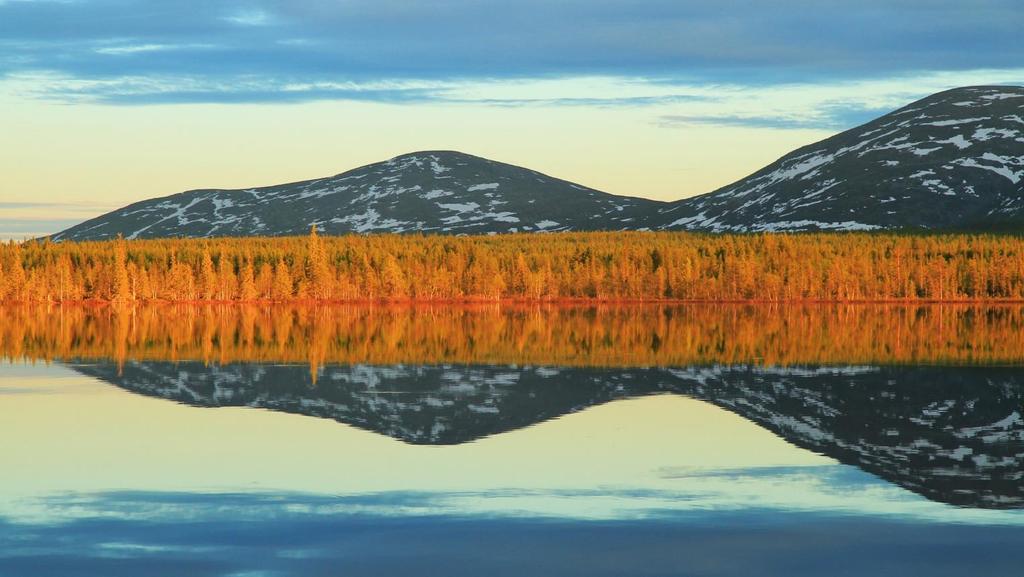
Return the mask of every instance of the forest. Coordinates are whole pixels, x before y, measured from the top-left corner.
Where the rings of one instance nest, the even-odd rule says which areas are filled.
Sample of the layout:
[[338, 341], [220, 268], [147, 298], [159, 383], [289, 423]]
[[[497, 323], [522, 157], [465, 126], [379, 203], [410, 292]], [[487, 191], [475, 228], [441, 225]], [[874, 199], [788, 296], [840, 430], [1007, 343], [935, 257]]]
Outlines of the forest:
[[132, 240], [75, 243], [38, 240], [0, 244], [0, 302], [315, 302], [398, 301], [762, 301], [766, 302], [951, 301], [1024, 301], [1024, 239], [1011, 235], [833, 233], [716, 235], [712, 234], [643, 232], [526, 234], [466, 237], [410, 235], [360, 235], [325, 237], [313, 231], [306, 237]]

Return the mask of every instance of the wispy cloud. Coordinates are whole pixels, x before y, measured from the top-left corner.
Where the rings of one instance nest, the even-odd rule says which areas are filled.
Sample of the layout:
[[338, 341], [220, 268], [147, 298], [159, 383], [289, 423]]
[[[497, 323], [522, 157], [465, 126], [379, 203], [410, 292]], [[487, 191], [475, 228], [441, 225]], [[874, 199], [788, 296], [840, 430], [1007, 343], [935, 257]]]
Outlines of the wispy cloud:
[[257, 27], [270, 25], [272, 22], [272, 16], [265, 10], [256, 8], [257, 9], [247, 9], [238, 11], [224, 17], [224, 20], [230, 23], [242, 26], [253, 26]]
[[51, 235], [80, 223], [82, 219], [50, 219], [16, 220], [0, 218], [0, 240], [21, 240]]
[[794, 111], [778, 115], [718, 114], [688, 115], [678, 115], [670, 114], [659, 117], [659, 122], [662, 126], [675, 127], [698, 125], [732, 126], [752, 128], [796, 130], [844, 130], [868, 122], [893, 110], [889, 108], [878, 108], [852, 102], [842, 105], [832, 105], [825, 103], [798, 113]]
[[793, 118], [754, 116], [750, 116], [735, 114], [727, 115], [666, 115], [659, 117], [659, 124], [668, 127], [699, 125], [730, 126], [738, 126], [752, 128], [783, 129], [819, 129], [832, 127], [834, 123], [828, 120], [819, 117]]
[[62, 203], [27, 201], [2, 201], [0, 205], [0, 240], [22, 240], [28, 238], [36, 238], [56, 233], [109, 210], [114, 207], [91, 203]]
[[123, 105], [227, 103], [297, 103], [330, 100], [400, 104], [432, 104], [495, 107], [563, 107], [626, 108], [646, 111], [657, 125], [668, 128], [708, 125], [784, 130], [837, 131], [859, 125], [926, 95], [958, 86], [978, 84], [1024, 84], [1024, 69], [926, 73], [890, 78], [756, 86], [724, 83], [707, 84], [681, 79], [599, 76], [528, 78], [442, 79], [386, 79], [355, 81], [337, 81], [272, 78], [260, 75], [244, 75], [228, 78], [148, 75], [85, 79], [49, 73], [11, 75], [5, 84], [16, 92], [36, 98], [60, 101]]
[[[1024, 19], [1018, 0], [988, 0], [982, 4], [940, 0], [925, 3], [872, 0], [850, 3], [793, 0], [782, 5], [760, 1], [590, 0], [544, 1], [455, 0], [439, 3], [418, 3], [396, 0], [350, 0], [342, 3], [319, 0], [253, 0], [241, 4], [172, 0], [97, 0], [70, 2], [0, 0], [0, 76], [46, 73], [85, 82], [95, 81], [96, 98], [103, 100], [102, 82], [141, 78], [158, 81], [186, 79], [188, 87], [175, 98], [166, 91], [109, 94], [111, 103], [217, 102], [270, 101], [282, 85], [405, 80], [457, 82], [531, 78], [619, 77], [680, 78], [691, 84], [712, 83], [753, 86], [850, 81], [946, 71], [1017, 68], [1024, 59], [1024, 43], [1019, 41]], [[237, 80], [255, 78], [265, 83], [265, 90], [231, 90]], [[309, 89], [316, 98], [348, 98], [349, 91]], [[558, 95], [547, 100], [571, 104], [573, 97]], [[216, 46], [198, 58], [193, 50]], [[283, 102], [296, 102], [295, 93], [280, 97]], [[587, 98], [606, 99], [606, 95], [592, 94]]]
[[41, 3], [64, 4], [70, 4], [82, 0], [0, 0], [0, 7], [6, 4], [25, 3]]
[[182, 44], [178, 45], [170, 44], [134, 44], [128, 43], [100, 47], [95, 49], [95, 53], [109, 55], [128, 55], [155, 52], [175, 51], [184, 50], [203, 50], [217, 48], [215, 44]]
[[61, 212], [94, 212], [95, 210], [105, 208], [101, 205], [93, 203], [60, 203], [36, 201], [0, 201], [0, 211], [4, 211], [1, 215], [9, 215], [13, 213], [7, 211], [25, 209], [39, 209], [48, 211], [52, 215], [54, 211]]

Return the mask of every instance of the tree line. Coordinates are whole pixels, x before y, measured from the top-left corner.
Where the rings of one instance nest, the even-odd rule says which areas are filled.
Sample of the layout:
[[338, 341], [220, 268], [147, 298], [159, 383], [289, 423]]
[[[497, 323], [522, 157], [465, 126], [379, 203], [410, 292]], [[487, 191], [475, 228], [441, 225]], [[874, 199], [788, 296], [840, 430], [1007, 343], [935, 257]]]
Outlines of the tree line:
[[1006, 235], [800, 234], [719, 235], [672, 232], [564, 233], [464, 237], [412, 235], [320, 236], [314, 231], [307, 237], [134, 240], [53, 243], [46, 240], [0, 244], [0, 300], [8, 302], [194, 302], [255, 302], [408, 300], [431, 301], [558, 300], [562, 299], [613, 300], [749, 301], [1024, 300], [1024, 239]]

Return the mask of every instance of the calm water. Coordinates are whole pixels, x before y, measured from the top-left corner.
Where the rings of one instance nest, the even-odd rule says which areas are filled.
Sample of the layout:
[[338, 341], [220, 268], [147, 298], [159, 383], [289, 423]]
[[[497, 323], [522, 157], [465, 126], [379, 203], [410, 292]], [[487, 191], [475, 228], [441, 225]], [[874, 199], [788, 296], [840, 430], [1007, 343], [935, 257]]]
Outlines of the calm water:
[[1024, 307], [925, 306], [797, 307], [722, 306], [528, 307], [285, 308], [0, 309], [0, 532], [0, 576], [34, 576], [621, 575], [749, 576], [890, 575], [958, 576], [1019, 575], [1024, 530]]

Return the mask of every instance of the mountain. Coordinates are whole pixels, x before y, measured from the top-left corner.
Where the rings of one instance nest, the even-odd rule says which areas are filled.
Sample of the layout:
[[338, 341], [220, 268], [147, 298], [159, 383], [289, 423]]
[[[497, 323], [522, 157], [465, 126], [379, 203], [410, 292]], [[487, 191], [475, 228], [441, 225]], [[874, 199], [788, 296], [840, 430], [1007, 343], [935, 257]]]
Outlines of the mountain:
[[53, 240], [94, 240], [115, 238], [119, 233], [127, 238], [303, 235], [315, 223], [323, 233], [416, 232], [462, 234], [583, 230], [689, 230], [723, 232], [908, 229], [912, 230], [1013, 229], [1024, 227], [1024, 87], [967, 87], [935, 94], [869, 123], [795, 151], [743, 180], [711, 193], [670, 203], [608, 194], [519, 167], [451, 151], [417, 152], [327, 178], [261, 188], [238, 190], [199, 190], [140, 202], [80, 224], [53, 236]]
[[255, 235], [278, 236], [307, 234], [314, 223], [322, 233], [422, 232], [468, 234], [570, 230], [598, 230], [632, 228], [662, 203], [644, 199], [615, 196], [526, 169], [457, 152], [435, 151], [409, 154], [326, 178], [262, 188], [238, 190], [197, 190], [137, 203], [80, 224], [53, 236], [53, 240], [98, 240], [115, 238], [119, 233], [127, 238], [242, 236]]
[[651, 228], [717, 231], [929, 229], [983, 229], [1024, 227], [1024, 87], [968, 87], [935, 94], [864, 125], [797, 150], [748, 177], [712, 193], [679, 201], [661, 212], [661, 220]]
[[869, 366], [765, 367], [745, 365], [631, 369], [485, 365], [332, 365], [319, 368], [315, 382], [308, 366], [246, 363], [220, 365], [197, 362], [127, 361], [69, 365], [75, 370], [137, 393], [203, 407], [247, 406], [336, 420], [414, 444], [433, 445], [457, 444], [511, 431], [616, 399], [664, 393], [680, 394], [715, 404], [753, 422], [793, 444], [859, 468], [936, 501], [978, 508], [1024, 508], [1024, 416], [1024, 377], [1017, 367], [931, 367]]

